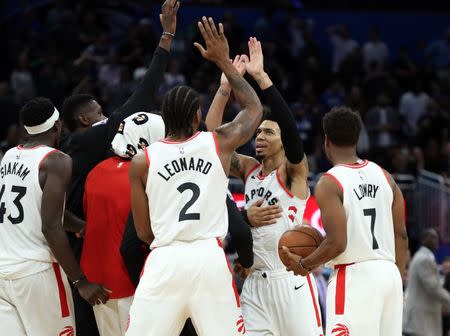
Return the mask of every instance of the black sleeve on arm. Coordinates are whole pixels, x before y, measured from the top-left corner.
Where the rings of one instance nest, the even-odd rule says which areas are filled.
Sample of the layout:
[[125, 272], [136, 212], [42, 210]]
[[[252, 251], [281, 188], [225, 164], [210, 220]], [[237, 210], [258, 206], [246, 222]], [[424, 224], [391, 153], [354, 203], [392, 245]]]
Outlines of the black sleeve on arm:
[[120, 252], [126, 267], [131, 280], [132, 280], [133, 284], [137, 287], [140, 278], [140, 274], [145, 262], [145, 259], [141, 247], [143, 242], [138, 239], [134, 224], [133, 217], [131, 213], [130, 213], [124, 232], [120, 248]]
[[227, 206], [229, 225], [229, 230], [231, 237], [231, 241], [233, 246], [236, 250], [238, 255], [240, 264], [247, 269], [253, 265], [253, 242], [250, 227], [244, 220], [239, 211], [236, 205], [233, 200], [228, 196], [226, 202]]
[[294, 164], [298, 164], [303, 160], [304, 154], [303, 144], [296, 126], [296, 122], [292, 113], [287, 103], [274, 85], [262, 91], [262, 97], [268, 106], [270, 107], [273, 120], [277, 122], [281, 131], [281, 137], [286, 156], [289, 161]]
[[141, 82], [131, 97], [117, 110], [110, 116], [107, 123], [108, 127], [107, 144], [109, 145], [113, 139], [121, 122], [127, 117], [137, 112], [150, 112], [154, 107], [155, 102], [153, 100], [155, 93], [163, 81], [165, 71], [168, 65], [170, 53], [166, 50], [160, 47], [158, 47], [155, 51], [149, 68]]

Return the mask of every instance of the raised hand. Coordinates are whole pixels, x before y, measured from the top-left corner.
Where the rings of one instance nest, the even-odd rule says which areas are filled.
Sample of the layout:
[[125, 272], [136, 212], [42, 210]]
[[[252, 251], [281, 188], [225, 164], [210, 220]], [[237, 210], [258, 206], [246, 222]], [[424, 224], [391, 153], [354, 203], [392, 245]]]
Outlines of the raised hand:
[[256, 38], [252, 37], [248, 41], [249, 51], [249, 56], [250, 54], [249, 62], [246, 63], [246, 71], [253, 77], [264, 74], [264, 60], [261, 43]]
[[213, 19], [211, 18], [208, 19], [204, 16], [201, 21], [198, 22], [198, 26], [201, 34], [204, 40], [206, 45], [206, 49], [199, 43], [195, 42], [194, 45], [200, 52], [203, 57], [208, 60], [217, 64], [225, 62], [229, 62], [229, 49], [228, 42], [224, 34], [224, 29], [222, 23], [219, 23], [219, 31], [217, 31], [216, 26]]
[[[244, 75], [246, 71], [246, 64], [249, 60], [248, 56], [244, 54], [245, 55], [236, 55], [235, 59], [233, 61], [233, 66], [236, 68], [240, 75]], [[225, 86], [230, 86], [229, 82], [224, 73], [222, 73], [220, 83], [220, 85]]]
[[162, 6], [162, 10], [160, 15], [160, 19], [162, 27], [164, 32], [168, 32], [174, 34], [175, 34], [176, 30], [177, 20], [177, 13], [180, 6], [180, 5], [179, 1], [175, 0], [166, 0]]

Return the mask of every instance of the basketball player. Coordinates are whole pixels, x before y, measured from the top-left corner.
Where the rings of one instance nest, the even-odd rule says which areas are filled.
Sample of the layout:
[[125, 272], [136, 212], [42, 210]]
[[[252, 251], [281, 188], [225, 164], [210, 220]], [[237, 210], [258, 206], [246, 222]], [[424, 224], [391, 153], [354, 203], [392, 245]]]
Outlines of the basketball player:
[[0, 165], [0, 335], [26, 335], [46, 336], [51, 335], [75, 335], [74, 313], [71, 293], [66, 274], [78, 290], [81, 296], [92, 305], [107, 302], [109, 295], [108, 291], [100, 285], [89, 282], [81, 271], [72, 252], [62, 225], [66, 189], [71, 176], [71, 160], [69, 156], [57, 150], [61, 129], [61, 124], [58, 111], [48, 99], [36, 98], [25, 104], [21, 111], [21, 117], [25, 128], [29, 135], [29, 139], [25, 144], [8, 150]]
[[246, 332], [240, 309], [239, 298], [220, 241], [227, 231], [227, 218], [225, 201], [228, 183], [228, 174], [232, 152], [251, 138], [261, 118], [262, 108], [256, 93], [235, 68], [229, 58], [229, 47], [221, 23], [218, 32], [212, 18], [203, 17], [198, 26], [206, 44], [206, 49], [195, 43], [204, 58], [213, 62], [225, 73], [243, 110], [232, 122], [219, 128], [214, 132], [197, 132], [201, 117], [200, 97], [192, 88], [182, 86], [171, 89], [164, 99], [162, 109], [167, 138], [148, 147], [144, 154], [139, 154], [134, 157], [130, 166], [131, 202], [136, 229], [139, 237], [151, 245], [152, 251], [144, 267], [142, 278], [136, 291], [130, 314], [128, 336], [163, 335], [178, 335], [187, 318], [191, 318], [198, 335], [240, 335]]
[[[266, 119], [259, 126], [256, 133], [256, 153], [262, 164], [250, 157], [235, 154], [232, 160], [230, 173], [245, 180], [245, 197], [247, 209], [254, 204], [263, 200], [263, 206], [279, 205], [283, 211], [281, 217], [277, 219], [275, 224], [252, 228], [254, 259], [252, 271], [245, 281], [241, 295], [243, 313], [249, 335], [294, 335], [317, 336], [323, 334], [318, 306], [316, 285], [313, 276], [297, 277], [291, 272], [287, 272], [279, 257], [278, 250], [278, 242], [281, 235], [287, 230], [302, 223], [303, 213], [310, 193], [307, 181], [308, 171], [307, 159], [303, 151], [303, 145], [295, 125], [295, 121], [289, 107], [264, 70], [261, 43], [254, 38], [249, 39], [250, 62], [246, 64], [247, 72], [254, 78], [262, 91], [260, 95], [272, 111], [272, 120]], [[273, 218], [279, 217], [274, 209]]]
[[315, 189], [315, 196], [321, 211], [324, 228], [327, 234], [325, 239], [318, 249], [306, 258], [302, 259], [283, 248], [291, 260], [289, 268], [299, 275], [307, 275], [315, 267], [326, 262], [334, 269], [327, 292], [327, 335], [397, 336], [402, 334], [402, 286], [401, 275], [405, 270], [408, 240], [404, 222], [404, 203], [402, 193], [390, 175], [375, 163], [360, 159], [355, 152], [361, 128], [361, 120], [358, 114], [345, 107], [331, 109], [323, 118], [323, 127], [325, 135], [325, 153], [334, 166], [321, 177]]

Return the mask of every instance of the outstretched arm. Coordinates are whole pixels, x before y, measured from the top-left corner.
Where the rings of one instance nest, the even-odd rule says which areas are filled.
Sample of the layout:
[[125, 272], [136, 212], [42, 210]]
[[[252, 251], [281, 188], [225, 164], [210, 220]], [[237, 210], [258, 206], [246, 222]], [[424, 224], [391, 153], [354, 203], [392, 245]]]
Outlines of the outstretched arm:
[[298, 132], [293, 114], [285, 100], [272, 82], [269, 76], [264, 69], [264, 61], [261, 43], [255, 38], [250, 38], [249, 42], [250, 60], [246, 65], [247, 72], [253, 77], [258, 84], [261, 90], [261, 96], [263, 100], [271, 109], [273, 120], [278, 123], [281, 131], [281, 137], [285, 153], [287, 159], [286, 168], [287, 178], [293, 194], [304, 199], [308, 196], [307, 183], [308, 169], [307, 160], [304, 154], [303, 143]]
[[[120, 123], [127, 117], [134, 113], [141, 111], [146, 111], [150, 112], [154, 107], [155, 103], [153, 99], [156, 91], [163, 81], [165, 71], [169, 61], [169, 54], [172, 41], [172, 36], [167, 34], [162, 34], [158, 48], [155, 51], [149, 68], [141, 82], [131, 97], [116, 111], [112, 114], [107, 123], [108, 127], [108, 133], [106, 142], [109, 146], [116, 133]], [[162, 6], [162, 12], [160, 15], [160, 19], [164, 32], [175, 34], [177, 19], [177, 13], [180, 5], [178, 1], [174, 0], [166, 0]]]
[[219, 23], [219, 31], [217, 31], [215, 24], [212, 18], [203, 17], [201, 22], [197, 23], [206, 44], [206, 50], [198, 43], [194, 44], [199, 50], [204, 58], [213, 62], [220, 68], [227, 78], [232, 88], [234, 94], [243, 109], [231, 123], [222, 126], [216, 130], [217, 137], [219, 144], [219, 148], [222, 154], [222, 163], [226, 172], [228, 173], [229, 167], [230, 155], [234, 150], [247, 142], [253, 135], [262, 117], [262, 107], [258, 97], [253, 89], [238, 72], [232, 64], [229, 58], [229, 49], [227, 40], [224, 34], [223, 25]]
[[[223, 119], [223, 114], [228, 101], [231, 95], [231, 86], [226, 77], [225, 74], [222, 73], [219, 87], [211, 104], [205, 121], [208, 131], [213, 131], [222, 125]], [[233, 61], [233, 65], [243, 77], [245, 73], [245, 63], [249, 58], [245, 55], [237, 55]]]

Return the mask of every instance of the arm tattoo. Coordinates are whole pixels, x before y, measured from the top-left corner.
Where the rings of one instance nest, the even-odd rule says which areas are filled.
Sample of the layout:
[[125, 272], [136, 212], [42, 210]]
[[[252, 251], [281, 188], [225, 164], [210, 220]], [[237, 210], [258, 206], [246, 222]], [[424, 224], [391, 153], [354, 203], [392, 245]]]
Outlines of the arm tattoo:
[[237, 175], [240, 175], [242, 170], [240, 160], [237, 153], [235, 152], [233, 152], [231, 158], [231, 163], [230, 168], [233, 173]]
[[223, 96], [224, 97], [228, 97], [230, 94], [228, 91], [222, 88], [219, 88], [219, 94]]

